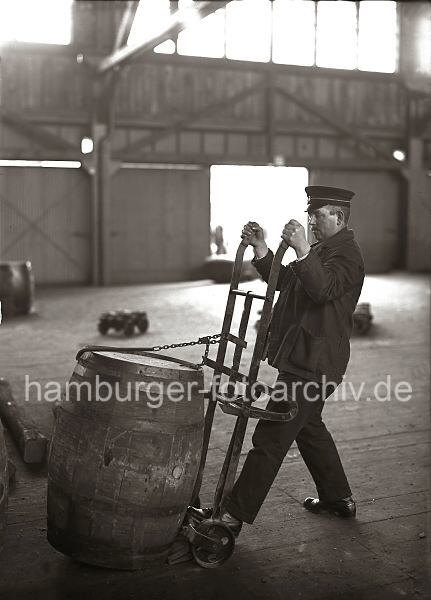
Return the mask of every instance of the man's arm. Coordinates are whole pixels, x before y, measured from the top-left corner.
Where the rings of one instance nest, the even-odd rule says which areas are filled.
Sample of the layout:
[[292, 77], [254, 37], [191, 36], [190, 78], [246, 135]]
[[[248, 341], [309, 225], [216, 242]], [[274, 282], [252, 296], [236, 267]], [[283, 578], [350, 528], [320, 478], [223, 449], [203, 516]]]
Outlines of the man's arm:
[[[268, 283], [272, 264], [274, 257], [273, 251], [268, 250], [265, 256], [260, 259], [256, 259], [256, 255], [252, 262], [253, 265], [262, 277], [264, 281]], [[284, 288], [289, 280], [293, 275], [293, 273], [289, 267], [282, 265], [281, 264], [278, 279], [276, 289], [280, 290]]]
[[345, 294], [346, 292], [362, 282], [364, 277], [364, 269], [362, 259], [359, 253], [353, 251], [346, 254], [336, 253], [327, 260], [323, 262], [315, 251], [311, 249], [308, 255], [304, 260], [292, 264], [292, 267], [302, 284], [304, 289], [314, 303], [321, 304], [333, 300]]

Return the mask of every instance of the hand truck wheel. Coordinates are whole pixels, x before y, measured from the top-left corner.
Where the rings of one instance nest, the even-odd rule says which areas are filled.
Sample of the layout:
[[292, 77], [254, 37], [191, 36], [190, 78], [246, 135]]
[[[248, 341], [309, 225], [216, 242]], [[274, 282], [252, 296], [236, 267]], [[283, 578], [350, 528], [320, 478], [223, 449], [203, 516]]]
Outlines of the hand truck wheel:
[[235, 543], [235, 539], [234, 535], [227, 525], [218, 520], [209, 519], [201, 522], [196, 525], [196, 529], [198, 533], [205, 536], [208, 540], [213, 542], [211, 549], [201, 546], [197, 543], [191, 545], [192, 554], [194, 559], [197, 564], [205, 568], [216, 568], [225, 562], [233, 554]]

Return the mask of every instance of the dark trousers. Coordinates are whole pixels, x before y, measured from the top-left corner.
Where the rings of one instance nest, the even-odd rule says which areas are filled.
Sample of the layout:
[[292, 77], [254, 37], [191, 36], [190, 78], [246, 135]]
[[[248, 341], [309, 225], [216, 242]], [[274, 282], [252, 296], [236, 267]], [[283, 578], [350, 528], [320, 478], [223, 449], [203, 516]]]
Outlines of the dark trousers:
[[288, 411], [293, 397], [298, 406], [298, 413], [292, 421], [283, 422], [259, 420], [252, 439], [253, 447], [249, 452], [241, 472], [231, 492], [225, 499], [222, 507], [234, 516], [248, 523], [252, 523], [269, 491], [283, 461], [292, 443], [296, 440], [299, 451], [313, 478], [320, 499], [331, 501], [351, 496], [351, 491], [332, 437], [322, 420], [321, 415], [325, 400], [336, 388], [325, 389], [321, 384], [314, 383], [309, 386], [309, 396], [313, 401], [306, 398], [303, 385], [297, 386], [295, 392], [293, 386], [295, 382], [304, 384], [308, 382], [285, 372], [280, 372], [276, 386], [281, 384], [288, 393], [284, 401], [270, 399], [267, 405], [267, 409], [280, 412]]

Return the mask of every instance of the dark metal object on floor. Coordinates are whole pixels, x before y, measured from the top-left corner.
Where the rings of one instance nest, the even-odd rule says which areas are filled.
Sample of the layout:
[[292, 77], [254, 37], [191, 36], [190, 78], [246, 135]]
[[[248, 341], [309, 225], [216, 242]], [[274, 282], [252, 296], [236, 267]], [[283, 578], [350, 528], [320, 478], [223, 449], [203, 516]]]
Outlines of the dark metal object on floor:
[[103, 335], [106, 335], [110, 329], [114, 329], [116, 331], [123, 331], [125, 336], [129, 337], [133, 335], [137, 329], [140, 333], [144, 333], [148, 330], [149, 324], [147, 313], [143, 311], [134, 311], [123, 309], [124, 310], [119, 310], [102, 313], [99, 319], [98, 328], [99, 332]]
[[5, 319], [16, 316], [29, 314], [33, 310], [34, 294], [34, 279], [32, 271], [32, 266], [30, 261], [22, 262], [14, 261], [8, 262], [0, 262], [0, 298], [2, 314]]
[[358, 303], [353, 315], [353, 331], [361, 335], [365, 335], [370, 329], [372, 325], [373, 317], [371, 313], [370, 304], [368, 303]]
[[[180, 360], [149, 353], [129, 354], [118, 348], [116, 352], [83, 350], [80, 354], [71, 379], [72, 384], [82, 384], [80, 397], [77, 385], [70, 386], [69, 399], [57, 406], [48, 470], [48, 540], [58, 550], [80, 561], [108, 568], [133, 570], [142, 568], [152, 562], [165, 561], [183, 521], [197, 475], [202, 444], [204, 411], [203, 394], [203, 371]], [[173, 401], [168, 395], [169, 384], [182, 382], [190, 392], [184, 401]], [[161, 403], [154, 401], [155, 388], [160, 390]], [[127, 393], [132, 395], [126, 402]]]
[[9, 479], [8, 474], [8, 463], [7, 454], [3, 432], [3, 428], [0, 422], [0, 552], [4, 543], [6, 527], [6, 514], [8, 502]]
[[42, 464], [45, 460], [47, 444], [47, 439], [43, 434], [39, 432], [35, 424], [26, 416], [23, 408], [18, 406], [14, 400], [10, 384], [4, 379], [0, 377], [0, 417], [4, 425], [9, 431], [17, 446], [21, 456], [24, 462], [30, 464]]

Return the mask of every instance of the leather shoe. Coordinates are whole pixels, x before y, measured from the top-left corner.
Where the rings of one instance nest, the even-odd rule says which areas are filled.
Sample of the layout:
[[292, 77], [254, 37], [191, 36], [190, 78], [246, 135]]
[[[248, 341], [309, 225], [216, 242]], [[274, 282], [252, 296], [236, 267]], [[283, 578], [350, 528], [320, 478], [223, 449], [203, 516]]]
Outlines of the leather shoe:
[[307, 497], [304, 501], [303, 506], [308, 510], [316, 514], [327, 512], [334, 514], [334, 515], [346, 518], [354, 518], [356, 515], [356, 505], [354, 501], [351, 497], [330, 502], [322, 500], [318, 498]]
[[234, 535], [237, 538], [242, 528], [243, 522], [232, 515], [228, 511], [223, 511], [219, 519], [226, 525], [227, 525]]
[[[223, 511], [220, 516], [219, 520], [226, 525], [227, 525], [234, 535], [237, 538], [242, 528], [243, 522], [232, 515], [228, 511]], [[194, 508], [194, 506], [192, 510], [195, 515], [199, 515], [201, 519], [211, 519], [213, 515], [213, 508]]]

